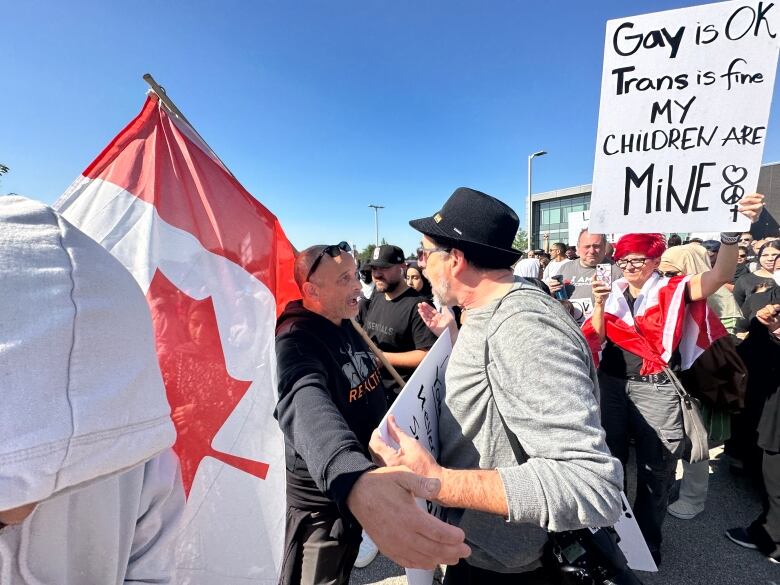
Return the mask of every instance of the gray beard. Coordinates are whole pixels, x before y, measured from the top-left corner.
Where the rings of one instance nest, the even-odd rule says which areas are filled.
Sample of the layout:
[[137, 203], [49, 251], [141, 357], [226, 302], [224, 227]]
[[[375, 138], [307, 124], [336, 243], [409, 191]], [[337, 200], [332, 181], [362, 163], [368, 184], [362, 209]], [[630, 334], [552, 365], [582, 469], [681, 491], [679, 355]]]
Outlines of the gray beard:
[[447, 306], [454, 304], [452, 300], [447, 297], [450, 289], [450, 285], [449, 281], [442, 277], [436, 284], [432, 283], [432, 291], [434, 298], [438, 300], [440, 305]]

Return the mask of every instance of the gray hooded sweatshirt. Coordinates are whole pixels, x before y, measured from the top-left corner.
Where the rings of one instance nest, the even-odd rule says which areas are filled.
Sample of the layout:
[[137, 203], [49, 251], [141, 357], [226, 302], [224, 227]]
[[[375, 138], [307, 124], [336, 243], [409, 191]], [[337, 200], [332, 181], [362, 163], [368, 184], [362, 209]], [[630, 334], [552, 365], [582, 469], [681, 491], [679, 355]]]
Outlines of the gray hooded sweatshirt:
[[150, 314], [143, 294], [129, 273], [109, 253], [44, 205], [18, 196], [0, 197], [0, 350], [0, 511], [38, 502], [34, 512], [21, 523], [0, 529], [0, 585], [93, 585], [168, 583], [173, 582], [173, 543], [185, 501], [177, 460], [170, 448], [175, 437], [156, 356]]
[[[439, 423], [442, 466], [458, 469], [498, 469], [505, 488], [509, 519], [473, 510], [449, 509], [446, 521], [461, 527], [473, 552], [466, 562], [496, 572], [524, 572], [538, 567], [547, 532], [613, 525], [620, 515], [623, 474], [620, 462], [609, 454], [600, 420], [597, 377], [590, 350], [578, 326], [556, 300], [521, 279], [497, 308], [498, 300], [468, 312], [447, 366], [445, 402]], [[526, 453], [515, 454], [501, 416]], [[485, 369], [486, 343], [489, 347], [488, 382]]]

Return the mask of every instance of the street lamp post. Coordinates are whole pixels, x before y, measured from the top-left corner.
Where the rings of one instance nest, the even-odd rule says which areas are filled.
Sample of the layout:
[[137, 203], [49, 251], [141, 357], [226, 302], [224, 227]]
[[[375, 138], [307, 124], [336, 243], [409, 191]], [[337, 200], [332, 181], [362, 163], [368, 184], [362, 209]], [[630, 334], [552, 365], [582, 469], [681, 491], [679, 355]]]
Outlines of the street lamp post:
[[531, 200], [532, 192], [532, 160], [537, 157], [547, 154], [543, 149], [528, 156], [528, 183], [526, 209], [526, 225], [529, 250], [532, 248], [532, 231], [533, 227], [532, 204]]
[[376, 247], [379, 247], [379, 239], [378, 216], [378, 210], [385, 208], [383, 206], [371, 204], [367, 207], [374, 208], [375, 218], [375, 243]]

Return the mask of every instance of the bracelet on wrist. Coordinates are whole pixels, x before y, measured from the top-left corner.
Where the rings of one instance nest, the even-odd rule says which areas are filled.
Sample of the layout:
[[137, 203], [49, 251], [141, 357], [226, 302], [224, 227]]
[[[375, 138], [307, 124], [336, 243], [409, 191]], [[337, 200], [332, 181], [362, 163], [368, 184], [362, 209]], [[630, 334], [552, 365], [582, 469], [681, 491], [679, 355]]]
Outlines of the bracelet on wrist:
[[720, 232], [720, 240], [721, 244], [726, 245], [733, 245], [738, 244], [741, 233], [737, 232]]

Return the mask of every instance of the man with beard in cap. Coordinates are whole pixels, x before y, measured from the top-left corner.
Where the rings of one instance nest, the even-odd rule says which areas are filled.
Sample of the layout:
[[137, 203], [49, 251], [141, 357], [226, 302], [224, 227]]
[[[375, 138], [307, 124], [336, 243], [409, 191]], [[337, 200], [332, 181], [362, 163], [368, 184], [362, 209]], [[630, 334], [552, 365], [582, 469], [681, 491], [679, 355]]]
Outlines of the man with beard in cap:
[[[463, 529], [472, 555], [447, 569], [444, 585], [488, 583], [521, 585], [557, 583], [557, 577], [541, 562], [548, 532], [611, 525], [620, 517], [623, 476], [619, 461], [610, 455], [600, 421], [597, 376], [590, 350], [579, 328], [556, 300], [525, 281], [514, 278], [511, 267], [521, 253], [511, 247], [519, 225], [517, 214], [501, 201], [470, 188], [457, 189], [437, 214], [409, 223], [422, 234], [422, 255], [434, 292], [446, 304], [460, 305], [467, 316], [452, 351], [446, 373], [446, 392], [438, 423], [440, 449], [438, 462], [391, 420], [389, 432], [401, 447], [397, 450], [383, 442], [376, 431], [370, 444], [376, 458], [389, 465], [401, 464], [442, 482], [437, 500], [446, 510], [446, 521]], [[448, 325], [448, 318], [421, 304], [420, 313], [437, 333]], [[539, 348], [544, 348], [544, 363], [539, 363]]]
[[[374, 250], [373, 258], [368, 262], [375, 287], [375, 292], [369, 300], [362, 305], [358, 320], [369, 336], [404, 380], [410, 376], [436, 341], [436, 336], [426, 327], [417, 310], [417, 305], [426, 299], [405, 282], [405, 258], [401, 248], [393, 245], [382, 245]], [[384, 368], [382, 374], [389, 405], [401, 389]]]
[[[376, 346], [382, 351], [389, 362], [404, 380], [408, 379], [436, 341], [436, 337], [423, 322], [417, 310], [417, 305], [427, 299], [407, 284], [405, 278], [405, 257], [401, 248], [393, 245], [383, 245], [374, 249], [373, 256], [368, 263], [375, 289], [371, 297], [362, 304], [358, 320]], [[364, 534], [355, 566], [361, 568], [371, 563], [378, 553], [376, 545]], [[383, 367], [382, 377], [388, 404], [392, 403], [401, 389], [390, 373]]]

